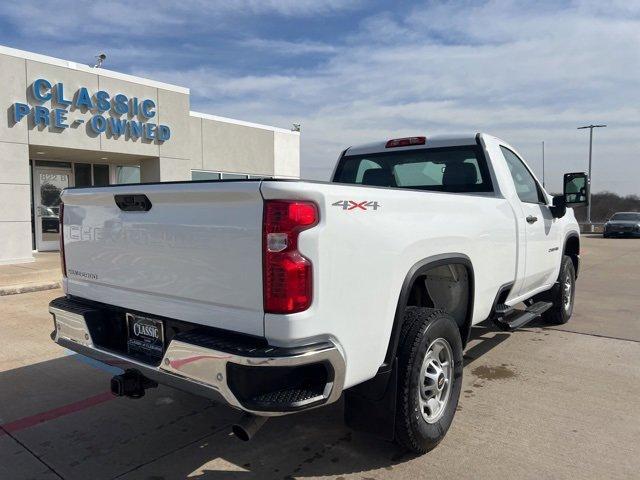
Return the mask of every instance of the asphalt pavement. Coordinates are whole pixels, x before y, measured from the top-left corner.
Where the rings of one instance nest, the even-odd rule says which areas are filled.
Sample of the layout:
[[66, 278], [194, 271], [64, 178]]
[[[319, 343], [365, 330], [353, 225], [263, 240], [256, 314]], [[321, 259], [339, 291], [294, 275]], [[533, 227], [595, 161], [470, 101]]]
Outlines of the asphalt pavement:
[[130, 479], [163, 480], [188, 478], [209, 479], [288, 479], [292, 478], [421, 479], [628, 479], [640, 477], [640, 240], [584, 236], [574, 318], [565, 326], [549, 328], [540, 322], [514, 333], [499, 332], [487, 324], [474, 328], [473, 339], [465, 354], [464, 384], [458, 411], [447, 437], [435, 450], [424, 456], [410, 456], [393, 444], [351, 431], [342, 424], [342, 403], [312, 412], [269, 420], [250, 443], [241, 442], [230, 434], [230, 425], [239, 415], [232, 409], [162, 386], [138, 400], [116, 399], [109, 392], [109, 380], [115, 371], [54, 345], [49, 337], [53, 324], [47, 309], [48, 302], [61, 294], [60, 289], [0, 297], [1, 324], [0, 375], [0, 479]]

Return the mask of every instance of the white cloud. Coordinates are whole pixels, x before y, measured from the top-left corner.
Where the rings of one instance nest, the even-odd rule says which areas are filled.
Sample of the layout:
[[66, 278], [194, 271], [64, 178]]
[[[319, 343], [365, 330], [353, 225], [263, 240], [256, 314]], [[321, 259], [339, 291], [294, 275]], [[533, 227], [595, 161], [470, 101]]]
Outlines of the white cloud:
[[328, 54], [337, 52], [337, 47], [326, 43], [309, 41], [292, 41], [268, 39], [252, 37], [239, 41], [239, 45], [269, 52], [272, 55], [294, 56], [305, 55], [316, 53], [321, 54]]
[[151, 8], [143, 12], [139, 10], [132, 10], [131, 3], [121, 0], [106, 2], [99, 2], [87, 0], [60, 0], [49, 2], [44, 6], [39, 2], [32, 2], [21, 0], [7, 0], [1, 5], [3, 18], [12, 23], [16, 29], [30, 36], [45, 36], [57, 38], [61, 41], [69, 37], [77, 43], [82, 44], [101, 35], [106, 36], [124, 30], [132, 36], [150, 34], [160, 28], [173, 28], [185, 22], [171, 10]]
[[[314, 37], [258, 36], [259, 29], [235, 34], [234, 19], [271, 14], [302, 19], [314, 15], [331, 15], [367, 5], [364, 1], [258, 0], [234, 0], [207, 2], [203, 1], [157, 2], [151, 17], [122, 14], [129, 3], [111, 2], [106, 10], [88, 2], [68, 15], [52, 16], [42, 9], [20, 3], [4, 9], [9, 17], [31, 18], [23, 28], [83, 33], [93, 43], [97, 33], [106, 35], [113, 24], [138, 36], [153, 31], [189, 40], [181, 23], [188, 19], [198, 27], [234, 31], [233, 43], [275, 62], [262, 70], [236, 72], [228, 65], [213, 66], [183, 45], [166, 53], [184, 55], [194, 67], [180, 70], [158, 67], [153, 71], [143, 64], [130, 73], [191, 87], [195, 110], [288, 127], [293, 123], [302, 123], [302, 174], [326, 180], [339, 150], [356, 143], [402, 135], [484, 131], [503, 137], [517, 147], [540, 172], [540, 142], [545, 139], [548, 181], [557, 191], [562, 171], [586, 169], [588, 135], [575, 127], [590, 123], [607, 123], [609, 127], [596, 132], [594, 147], [594, 190], [608, 189], [628, 193], [639, 193], [640, 163], [635, 159], [640, 150], [640, 108], [637, 91], [640, 74], [640, 11], [636, 2], [590, 0], [565, 4], [538, 2], [529, 6], [516, 1], [458, 2], [423, 2], [410, 8], [366, 15], [351, 13], [350, 29], [334, 36], [332, 28], [324, 38]], [[113, 54], [136, 61], [155, 52], [140, 50], [134, 41], [123, 43]], [[80, 55], [86, 49], [96, 50], [83, 42], [67, 49]], [[278, 70], [278, 61], [289, 66]]]
[[640, 75], [640, 22], [632, 14], [601, 16], [588, 5], [573, 5], [563, 10], [519, 8], [509, 2], [491, 2], [480, 8], [460, 8], [451, 3], [416, 8], [399, 18], [384, 14], [365, 19], [350, 37], [348, 45], [337, 48], [325, 61], [308, 68], [274, 74], [237, 77], [216, 71], [181, 73], [182, 83], [190, 84], [198, 76], [214, 79], [200, 94], [199, 107], [218, 113], [287, 126], [294, 121], [302, 123], [303, 174], [326, 179], [339, 150], [351, 144], [404, 134], [486, 131], [503, 137], [521, 150], [536, 170], [540, 171], [540, 141], [546, 140], [547, 173], [552, 189], [558, 189], [563, 171], [586, 169], [587, 136], [575, 127], [593, 122], [609, 123], [608, 129], [597, 132], [594, 150], [594, 190], [608, 189], [628, 193], [640, 191], [634, 179], [640, 177], [640, 164], [635, 158], [640, 149], [637, 130], [640, 125], [637, 85]]
[[196, 2], [203, 8], [211, 10], [229, 10], [254, 13], [254, 14], [275, 13], [288, 16], [306, 16], [350, 9], [362, 4], [362, 0], [223, 0], [205, 1]]
[[307, 17], [315, 15], [326, 15], [357, 8], [365, 0], [157, 0], [152, 3], [133, 3], [127, 0], [111, 0], [107, 2], [91, 0], [53, 0], [45, 3], [26, 0], [4, 0], [0, 7], [2, 16], [23, 33], [32, 36], [64, 36], [73, 35], [79, 44], [100, 35], [107, 36], [114, 32], [124, 32], [132, 38], [149, 35], [169, 35], [199, 32], [224, 31], [228, 29], [227, 23], [235, 17], [246, 18], [251, 16], [274, 15], [285, 17]]

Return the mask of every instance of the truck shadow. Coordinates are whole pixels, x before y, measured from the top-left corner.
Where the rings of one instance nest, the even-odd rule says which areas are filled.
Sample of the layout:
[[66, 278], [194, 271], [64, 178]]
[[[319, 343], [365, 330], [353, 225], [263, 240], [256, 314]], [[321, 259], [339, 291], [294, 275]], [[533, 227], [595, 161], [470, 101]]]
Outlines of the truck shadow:
[[[230, 433], [230, 426], [239, 416], [238, 412], [177, 390], [160, 386], [139, 400], [115, 398], [107, 394], [111, 372], [99, 369], [84, 357], [69, 354], [63, 357], [0, 372], [0, 437], [9, 436], [24, 445], [36, 456], [66, 479], [140, 478], [158, 480], [181, 479], [191, 475], [201, 479], [280, 478], [345, 475], [374, 470], [391, 470], [414, 457], [392, 443], [350, 430], [343, 424], [343, 402], [328, 407], [296, 415], [270, 419], [250, 443], [241, 442]], [[494, 331], [487, 325], [472, 330], [472, 345], [465, 354], [465, 365], [469, 364], [506, 340], [510, 334]], [[24, 472], [9, 470], [11, 478], [22, 478]]]
[[463, 358], [465, 367], [489, 352], [498, 346], [509, 338], [512, 334], [503, 331], [497, 330], [495, 326], [488, 320], [477, 325], [472, 328], [467, 348], [465, 350]]
[[[373, 469], [391, 469], [406, 459], [395, 444], [352, 432], [343, 425], [343, 403], [297, 415], [275, 418], [269, 421], [250, 443], [241, 442], [230, 433], [230, 426], [239, 416], [238, 411], [180, 391], [161, 386], [138, 400], [111, 397], [107, 390], [112, 372], [99, 370], [77, 355], [68, 356], [0, 372], [0, 437], [6, 442], [0, 443], [0, 460], [11, 453], [3, 448], [18, 448], [21, 443], [35, 456], [66, 479], [109, 479], [113, 478], [182, 479], [195, 472], [196, 478], [281, 478], [346, 474]], [[9, 464], [0, 466], [0, 473], [9, 468], [6, 478], [23, 478], [26, 474], [17, 463], [14, 472]]]

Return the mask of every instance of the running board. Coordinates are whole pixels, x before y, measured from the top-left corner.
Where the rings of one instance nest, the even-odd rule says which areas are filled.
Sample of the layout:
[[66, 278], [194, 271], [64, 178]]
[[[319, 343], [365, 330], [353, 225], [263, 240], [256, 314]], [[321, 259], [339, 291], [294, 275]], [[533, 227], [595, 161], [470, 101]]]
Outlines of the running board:
[[512, 331], [522, 327], [540, 316], [554, 305], [550, 302], [539, 301], [523, 310], [519, 310], [513, 309], [503, 316], [498, 313], [494, 318], [494, 323], [501, 329], [507, 331]]

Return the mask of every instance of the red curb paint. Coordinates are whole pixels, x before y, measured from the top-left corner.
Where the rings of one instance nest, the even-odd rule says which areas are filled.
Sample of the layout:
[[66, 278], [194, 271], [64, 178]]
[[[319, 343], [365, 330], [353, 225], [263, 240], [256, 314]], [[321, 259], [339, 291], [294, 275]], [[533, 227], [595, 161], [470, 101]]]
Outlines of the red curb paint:
[[9, 433], [14, 433], [33, 426], [80, 411], [105, 402], [115, 398], [111, 392], [109, 391], [72, 403], [47, 411], [43, 412], [8, 423], [0, 425], [0, 436]]

